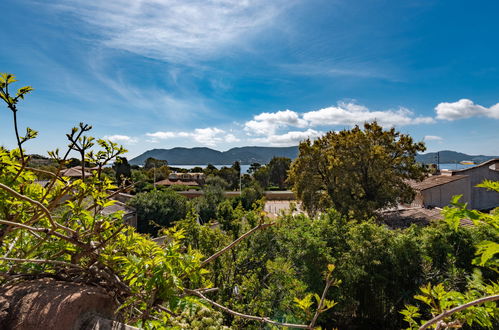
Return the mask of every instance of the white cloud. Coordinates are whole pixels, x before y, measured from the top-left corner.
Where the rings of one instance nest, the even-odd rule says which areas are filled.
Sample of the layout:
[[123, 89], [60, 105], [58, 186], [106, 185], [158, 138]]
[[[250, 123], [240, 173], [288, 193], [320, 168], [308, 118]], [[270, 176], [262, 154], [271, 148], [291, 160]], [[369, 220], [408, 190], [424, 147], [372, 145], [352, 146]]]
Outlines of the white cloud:
[[429, 141], [442, 141], [443, 139], [443, 138], [439, 136], [428, 135], [424, 137], [424, 140]]
[[178, 133], [166, 131], [157, 131], [159, 132], [151, 133], [146, 133], [146, 135], [154, 139], [169, 139], [174, 138], [178, 136]]
[[245, 123], [245, 131], [253, 135], [268, 135], [273, 134], [280, 128], [284, 128], [290, 126], [299, 127], [303, 127], [307, 126], [307, 122], [301, 118], [299, 114], [293, 111], [289, 110], [285, 110], [272, 113], [265, 112], [258, 115], [254, 116], [253, 120], [249, 121]]
[[438, 119], [448, 120], [452, 121], [453, 120], [462, 119], [479, 116], [492, 118], [499, 119], [499, 103], [494, 105], [489, 108], [476, 104], [472, 101], [468, 99], [460, 99], [459, 101], [450, 103], [446, 102], [439, 103], [435, 108], [437, 115]]
[[400, 126], [433, 123], [434, 119], [430, 117], [416, 117], [413, 112], [406, 108], [400, 108], [396, 110], [373, 111], [364, 106], [353, 103], [345, 103], [341, 102], [336, 106], [330, 107], [304, 113], [303, 118], [312, 126], [337, 125], [351, 125], [360, 124], [377, 120], [380, 125], [385, 126]]
[[231, 49], [229, 46], [240, 43], [245, 39], [255, 33], [262, 31], [279, 21], [275, 18], [287, 5], [288, 1], [244, 0], [120, 0], [107, 1], [68, 0], [56, 2], [54, 6], [61, 11], [70, 12], [94, 29], [94, 33], [100, 34], [104, 44], [109, 47], [124, 50], [144, 56], [176, 62], [185, 62], [194, 58], [206, 58]]
[[311, 129], [307, 129], [306, 131], [291, 131], [284, 134], [278, 135], [274, 134], [264, 137], [251, 139], [250, 141], [253, 143], [263, 144], [273, 146], [296, 146], [299, 142], [309, 138], [313, 139], [325, 134], [322, 132]]
[[124, 135], [112, 135], [110, 136], [104, 136], [103, 139], [113, 141], [111, 142], [119, 143], [130, 144], [134, 144], [138, 142], [138, 140], [136, 137], [132, 137]]
[[214, 147], [223, 142], [230, 143], [238, 142], [240, 141], [233, 133], [228, 133], [224, 130], [214, 127], [210, 127], [206, 128], [198, 128], [191, 132], [179, 131], [181, 132], [164, 131], [160, 131], [152, 133], [146, 133], [146, 135], [152, 139], [147, 142], [151, 142], [155, 143], [160, 141], [158, 140], [163, 140], [181, 138], [191, 138], [195, 141], [203, 145]]
[[296, 127], [300, 128], [325, 126], [362, 124], [366, 122], [377, 120], [380, 125], [385, 126], [399, 126], [434, 123], [434, 119], [430, 117], [418, 117], [411, 111], [405, 108], [401, 108], [397, 110], [373, 111], [364, 106], [352, 102], [348, 103], [341, 102], [336, 106], [325, 108], [318, 110], [307, 112], [301, 114], [291, 110], [287, 110], [270, 113], [262, 113], [253, 117], [253, 120], [247, 121], [244, 126], [244, 130], [251, 135], [258, 135], [275, 136], [279, 130], [291, 127]]

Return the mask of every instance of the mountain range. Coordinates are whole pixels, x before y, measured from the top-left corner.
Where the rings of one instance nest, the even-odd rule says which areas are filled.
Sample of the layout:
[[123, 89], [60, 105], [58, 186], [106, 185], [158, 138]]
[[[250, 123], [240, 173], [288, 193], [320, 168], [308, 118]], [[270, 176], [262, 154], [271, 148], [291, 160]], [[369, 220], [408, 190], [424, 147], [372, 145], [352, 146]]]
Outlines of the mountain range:
[[[259, 147], [249, 146], [243, 147], [233, 148], [223, 152], [204, 147], [190, 148], [155, 149], [149, 150], [129, 161], [133, 165], [143, 165], [146, 159], [150, 157], [158, 159], [167, 160], [170, 165], [198, 165], [215, 164], [219, 165], [226, 164], [232, 164], [235, 160], [247, 165], [256, 162], [262, 164], [266, 164], [274, 157], [285, 157], [293, 159], [298, 156], [298, 147]], [[499, 158], [499, 156], [471, 155], [453, 151], [444, 150], [444, 151], [426, 153], [417, 155], [416, 160], [423, 163], [436, 163], [439, 154], [440, 164], [451, 163], [455, 163], [463, 161], [473, 161], [477, 164], [493, 158]]]

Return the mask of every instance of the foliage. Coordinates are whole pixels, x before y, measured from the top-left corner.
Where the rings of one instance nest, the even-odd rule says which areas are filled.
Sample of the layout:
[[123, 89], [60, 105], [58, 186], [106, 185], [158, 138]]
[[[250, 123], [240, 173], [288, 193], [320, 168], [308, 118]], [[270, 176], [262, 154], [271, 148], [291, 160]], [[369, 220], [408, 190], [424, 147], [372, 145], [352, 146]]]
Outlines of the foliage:
[[138, 231], [142, 233], [148, 233], [154, 236], [156, 235], [160, 227], [168, 227], [174, 222], [182, 219], [187, 215], [188, 207], [187, 198], [169, 189], [165, 190], [154, 190], [137, 194], [129, 201], [129, 205], [137, 209], [138, 221]]
[[398, 132], [393, 128], [385, 130], [375, 122], [365, 124], [363, 129], [357, 126], [350, 130], [343, 130], [339, 132], [332, 131], [313, 142], [307, 140], [300, 143], [298, 157], [291, 166], [289, 179], [293, 184], [293, 189], [303, 204], [304, 208], [312, 214], [329, 207], [333, 207], [344, 215], [351, 216], [358, 219], [363, 219], [374, 214], [376, 210], [395, 205], [399, 202], [411, 202], [414, 196], [412, 188], [407, 184], [407, 180], [420, 180], [424, 177], [425, 169], [416, 162], [415, 157], [417, 153], [425, 150], [423, 142], [415, 143], [410, 136]]
[[145, 160], [144, 167], [147, 170], [155, 168], [159, 168], [163, 166], [168, 166], [168, 164], [166, 160], [162, 160], [156, 159], [152, 157], [150, 157]]
[[117, 184], [121, 187], [122, 184], [127, 185], [131, 179], [131, 167], [126, 157], [116, 157], [116, 159], [113, 165], [113, 169], [115, 170], [115, 175]]
[[[499, 318], [499, 309], [496, 302], [499, 298], [499, 283], [496, 276], [494, 281], [487, 281], [481, 276], [483, 271], [490, 270], [497, 275], [499, 271], [499, 241], [499, 208], [487, 213], [467, 209], [467, 205], [459, 202], [460, 196], [456, 196], [452, 199], [451, 206], [445, 208], [443, 212], [448, 229], [455, 232], [459, 231], [462, 219], [470, 219], [476, 227], [483, 227], [491, 232], [492, 240], [484, 239], [475, 243], [476, 249], [473, 264], [482, 267], [482, 271], [477, 270], [467, 281], [465, 290], [456, 291], [445, 282], [434, 285], [428, 283], [420, 288], [421, 293], [414, 297], [429, 307], [429, 314], [433, 317], [431, 325], [427, 320], [422, 319], [424, 311], [420, 307], [413, 305], [408, 305], [401, 312], [404, 316], [404, 320], [409, 323], [410, 329], [416, 329], [425, 324], [436, 328], [451, 327], [458, 328], [466, 324], [470, 326], [477, 324], [482, 327], [493, 328]], [[499, 182], [486, 181], [476, 186], [499, 192]], [[449, 310], [455, 310], [455, 313], [450, 313]]]
[[288, 172], [291, 163], [291, 159], [284, 157], [273, 157], [267, 166], [268, 166], [269, 170], [269, 180], [270, 184], [278, 186], [280, 190], [286, 189], [286, 181], [288, 177]]

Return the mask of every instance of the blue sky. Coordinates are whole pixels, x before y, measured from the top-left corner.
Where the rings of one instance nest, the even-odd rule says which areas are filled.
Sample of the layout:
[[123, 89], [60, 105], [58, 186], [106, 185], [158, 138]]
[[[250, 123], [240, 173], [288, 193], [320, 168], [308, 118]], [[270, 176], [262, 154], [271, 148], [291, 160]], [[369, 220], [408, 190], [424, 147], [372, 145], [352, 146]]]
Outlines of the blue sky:
[[[426, 143], [429, 151], [449, 149], [474, 154], [499, 155], [499, 1], [408, 1], [232, 0], [51, 0], [1, 0], [2, 30], [0, 37], [0, 72], [14, 73], [20, 81], [16, 87], [30, 84], [36, 89], [20, 106], [21, 129], [28, 126], [40, 132], [39, 138], [25, 146], [31, 153], [42, 153], [66, 145], [64, 134], [81, 121], [93, 125], [92, 136], [109, 138], [124, 145], [132, 157], [152, 148], [205, 146], [221, 150], [244, 145], [278, 146], [297, 145], [300, 140], [376, 119], [386, 127], [392, 126]], [[5, 107], [0, 113], [0, 145], [15, 147], [10, 114]]]

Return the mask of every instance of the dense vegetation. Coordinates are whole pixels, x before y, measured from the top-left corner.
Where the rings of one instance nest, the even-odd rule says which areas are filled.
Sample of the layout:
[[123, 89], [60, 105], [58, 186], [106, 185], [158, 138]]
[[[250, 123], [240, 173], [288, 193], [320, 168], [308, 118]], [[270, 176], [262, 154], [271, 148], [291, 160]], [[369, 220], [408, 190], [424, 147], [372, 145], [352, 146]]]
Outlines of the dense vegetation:
[[[120, 304], [119, 315], [124, 321], [146, 328], [256, 328], [282, 326], [310, 329], [318, 327], [399, 329], [406, 326], [417, 328], [437, 315], [471, 302], [471, 307], [437, 318], [431, 327], [441, 328], [471, 325], [493, 328], [499, 313], [496, 302], [499, 292], [497, 281], [498, 265], [499, 212], [484, 213], [468, 210], [455, 199], [452, 205], [444, 210], [445, 221], [428, 226], [394, 230], [367, 215], [373, 213], [369, 207], [353, 214], [330, 208], [313, 217], [285, 214], [270, 221], [262, 211], [262, 187], [258, 178], [269, 184], [286, 185], [282, 175], [290, 165], [286, 159], [278, 159], [265, 166], [254, 164], [252, 174], [239, 197], [229, 199], [222, 193], [235, 185], [229, 173], [238, 172], [238, 163], [223, 171], [209, 167], [203, 197], [189, 201], [171, 189], [146, 188], [152, 175], [168, 175], [169, 167], [152, 159], [147, 169], [133, 169], [120, 157], [112, 169], [105, 166], [126, 151], [114, 143], [85, 136], [91, 127], [81, 124], [67, 135], [71, 147], [62, 156], [58, 151], [50, 152], [50, 164], [39, 165], [55, 167], [52, 171], [30, 166], [33, 161], [22, 149], [23, 144], [36, 136], [36, 132], [28, 128], [24, 137], [19, 135], [17, 124], [17, 105], [32, 88], [24, 87], [12, 96], [6, 87], [15, 82], [14, 76], [3, 74], [0, 80], [0, 95], [15, 118], [15, 132], [19, 147], [12, 150], [0, 149], [0, 285], [26, 278], [49, 276], [61, 280], [103, 286]], [[126, 190], [128, 181], [144, 185], [130, 203], [136, 207], [140, 217], [139, 232], [124, 223], [120, 212], [105, 216], [101, 210], [114, 202], [108, 198], [118, 190], [117, 182]], [[94, 176], [72, 179], [60, 176], [60, 170], [70, 165], [69, 152], [78, 151], [82, 173], [90, 165], [97, 168]], [[487, 182], [483, 187], [499, 191], [499, 183]], [[462, 218], [472, 219], [474, 226], [459, 226]], [[151, 236], [164, 236], [163, 244], [152, 242]], [[42, 185], [34, 182], [43, 176], [50, 180]], [[407, 141], [412, 150], [420, 148]]]

